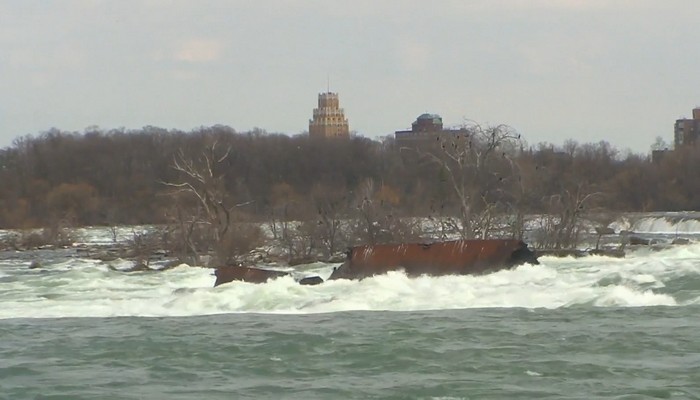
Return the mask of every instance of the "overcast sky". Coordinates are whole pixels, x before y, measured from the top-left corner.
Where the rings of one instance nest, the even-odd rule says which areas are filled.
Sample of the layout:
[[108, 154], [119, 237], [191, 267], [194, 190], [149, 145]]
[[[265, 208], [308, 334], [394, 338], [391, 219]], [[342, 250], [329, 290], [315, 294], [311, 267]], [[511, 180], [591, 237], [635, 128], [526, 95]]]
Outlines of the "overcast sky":
[[306, 130], [319, 93], [326, 90], [328, 76], [331, 91], [338, 92], [352, 131], [373, 138], [407, 128], [420, 113], [440, 113], [446, 125], [459, 125], [465, 118], [485, 124], [509, 124], [531, 144], [546, 142], [561, 144], [568, 138], [583, 142], [610, 141], [616, 148], [646, 153], [658, 135], [671, 142], [674, 119], [691, 116], [691, 109], [700, 104], [700, 0], [447, 0], [430, 2], [423, 0], [317, 0], [198, 1], [0, 0], [0, 147], [9, 146], [16, 137], [45, 131], [52, 127], [81, 133], [87, 126], [138, 128], [148, 125], [185, 130], [222, 123], [242, 132], [257, 127], [270, 131], [295, 134]]

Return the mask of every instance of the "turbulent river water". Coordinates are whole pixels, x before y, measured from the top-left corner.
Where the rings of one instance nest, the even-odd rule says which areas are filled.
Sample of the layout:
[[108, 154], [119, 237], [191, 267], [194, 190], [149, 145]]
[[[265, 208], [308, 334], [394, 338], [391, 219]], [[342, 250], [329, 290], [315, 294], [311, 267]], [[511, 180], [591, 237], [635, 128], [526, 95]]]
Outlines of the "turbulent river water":
[[[182, 266], [163, 272], [120, 272], [101, 262], [80, 258], [71, 250], [27, 253], [0, 253], [0, 399], [356, 399], [379, 398], [450, 399], [517, 398], [617, 398], [700, 398], [700, 244], [691, 244], [658, 251], [638, 250], [621, 259], [594, 256], [579, 259], [542, 257], [540, 266], [527, 265], [489, 275], [409, 278], [398, 272], [357, 282], [341, 280], [314, 286], [300, 286], [288, 277], [261, 284], [233, 283], [214, 288], [212, 270]], [[306, 272], [328, 276], [334, 265], [313, 263]], [[43, 267], [29, 270], [30, 261], [39, 259]]]

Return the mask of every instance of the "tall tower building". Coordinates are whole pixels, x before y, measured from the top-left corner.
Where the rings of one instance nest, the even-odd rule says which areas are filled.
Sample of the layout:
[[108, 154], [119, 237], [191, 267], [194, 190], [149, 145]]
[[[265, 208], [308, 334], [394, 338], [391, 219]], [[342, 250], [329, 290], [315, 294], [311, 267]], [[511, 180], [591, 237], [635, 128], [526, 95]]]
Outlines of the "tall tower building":
[[318, 108], [313, 109], [313, 118], [309, 122], [309, 133], [310, 137], [317, 138], [321, 137], [328, 138], [349, 138], [349, 128], [348, 121], [345, 117], [343, 108], [339, 108], [339, 99], [337, 93], [327, 92], [318, 94]]

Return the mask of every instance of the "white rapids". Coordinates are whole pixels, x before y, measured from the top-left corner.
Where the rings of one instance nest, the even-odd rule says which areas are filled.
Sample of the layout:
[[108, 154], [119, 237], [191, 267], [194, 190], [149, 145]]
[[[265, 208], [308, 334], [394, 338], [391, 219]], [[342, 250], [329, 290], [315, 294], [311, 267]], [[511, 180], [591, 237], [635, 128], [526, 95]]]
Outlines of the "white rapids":
[[[525, 308], [670, 306], [681, 307], [700, 303], [700, 244], [672, 247], [661, 251], [639, 250], [622, 259], [594, 256], [577, 259], [540, 257], [540, 265], [524, 265], [514, 269], [481, 276], [455, 276], [410, 278], [398, 272], [357, 281], [340, 280], [327, 282], [316, 286], [300, 286], [290, 277], [279, 278], [264, 284], [234, 282], [214, 288], [213, 270], [182, 265], [164, 272], [123, 272], [109, 268], [107, 264], [98, 261], [76, 258], [30, 270], [28, 261], [0, 260], [0, 319], [15, 318], [105, 317], [122, 316], [186, 316], [225, 313], [321, 313], [355, 310], [384, 310], [401, 311], [498, 307], [516, 307]], [[336, 264], [316, 264], [305, 272], [327, 278]]]

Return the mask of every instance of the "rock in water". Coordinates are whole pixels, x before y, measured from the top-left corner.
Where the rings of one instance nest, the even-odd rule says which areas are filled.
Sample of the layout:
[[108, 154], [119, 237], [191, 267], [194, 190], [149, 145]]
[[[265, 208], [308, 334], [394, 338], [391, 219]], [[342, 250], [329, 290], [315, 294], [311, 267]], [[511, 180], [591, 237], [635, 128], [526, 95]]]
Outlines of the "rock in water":
[[287, 272], [261, 269], [257, 268], [236, 266], [228, 266], [226, 267], [220, 267], [215, 270], [216, 279], [215, 286], [234, 281], [242, 281], [252, 283], [264, 283], [271, 279], [289, 275]]
[[299, 280], [299, 284], [304, 285], [317, 285], [324, 282], [324, 280], [318, 276], [313, 276], [311, 277], [306, 277]]

